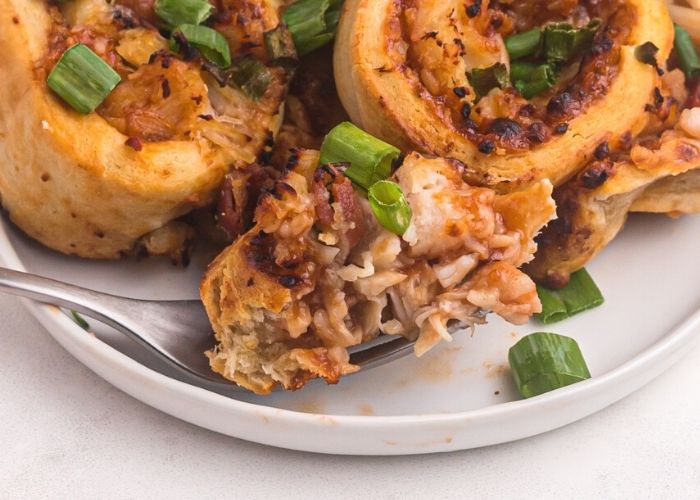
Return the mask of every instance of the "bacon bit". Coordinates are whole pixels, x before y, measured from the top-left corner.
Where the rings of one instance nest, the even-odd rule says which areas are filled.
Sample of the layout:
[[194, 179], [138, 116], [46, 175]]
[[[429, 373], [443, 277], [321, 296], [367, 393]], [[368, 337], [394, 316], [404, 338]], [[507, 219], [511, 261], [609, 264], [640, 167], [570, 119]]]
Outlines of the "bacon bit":
[[124, 144], [130, 147], [136, 151], [141, 151], [143, 148], [142, 140], [137, 137], [129, 137]]
[[[317, 170], [312, 187], [312, 191], [316, 208], [316, 216], [323, 230], [333, 230], [332, 224], [336, 221], [338, 213], [334, 211], [339, 207], [341, 211], [340, 216], [350, 226], [342, 235], [348, 248], [360, 241], [365, 231], [365, 221], [359, 200], [350, 180], [339, 172], [335, 167], [327, 165]], [[338, 203], [334, 208], [331, 203]]]
[[255, 209], [262, 194], [274, 189], [279, 172], [269, 167], [263, 167], [258, 164], [252, 164], [244, 171], [235, 171], [225, 177], [220, 192], [216, 219], [218, 224], [232, 241], [252, 227]]

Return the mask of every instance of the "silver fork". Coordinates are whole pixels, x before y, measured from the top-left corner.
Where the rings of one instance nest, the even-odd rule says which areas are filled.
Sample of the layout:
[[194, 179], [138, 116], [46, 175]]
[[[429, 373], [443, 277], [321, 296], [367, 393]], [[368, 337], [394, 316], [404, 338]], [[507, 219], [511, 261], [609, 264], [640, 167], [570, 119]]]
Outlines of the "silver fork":
[[[73, 310], [97, 320], [119, 331], [134, 340], [166, 362], [192, 384], [209, 389], [222, 390], [241, 389], [211, 370], [204, 352], [212, 348], [214, 344], [213, 332], [202, 304], [197, 300], [159, 301], [127, 298], [87, 289], [52, 279], [0, 267], [0, 292], [5, 292]], [[381, 365], [408, 354], [414, 343], [402, 337], [382, 336], [374, 341], [351, 349], [351, 362], [366, 369]]]

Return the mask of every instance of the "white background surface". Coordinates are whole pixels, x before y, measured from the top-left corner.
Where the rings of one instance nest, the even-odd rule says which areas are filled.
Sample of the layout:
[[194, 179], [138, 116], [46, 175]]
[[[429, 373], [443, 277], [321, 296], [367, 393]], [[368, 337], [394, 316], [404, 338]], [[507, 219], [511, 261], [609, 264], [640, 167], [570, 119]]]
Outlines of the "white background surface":
[[247, 498], [363, 498], [559, 498], [700, 498], [700, 349], [695, 349], [680, 363], [643, 390], [592, 417], [559, 430], [527, 440], [489, 448], [444, 455], [380, 458], [319, 456], [269, 448], [221, 436], [174, 419], [140, 403], [105, 383], [60, 348], [15, 298], [0, 297], [0, 498]]

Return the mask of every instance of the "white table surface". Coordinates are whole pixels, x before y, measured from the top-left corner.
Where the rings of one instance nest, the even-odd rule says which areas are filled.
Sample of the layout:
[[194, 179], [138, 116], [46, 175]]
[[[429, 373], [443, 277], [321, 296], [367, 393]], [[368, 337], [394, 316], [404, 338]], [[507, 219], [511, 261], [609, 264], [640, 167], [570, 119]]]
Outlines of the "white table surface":
[[187, 424], [140, 403], [104, 382], [59, 347], [15, 298], [0, 296], [0, 499], [28, 498], [91, 499], [124, 498], [234, 498], [238, 499], [381, 498], [559, 498], [700, 498], [700, 349], [694, 349], [675, 367], [638, 393], [592, 417], [553, 432], [516, 443], [444, 455], [375, 458], [322, 456], [275, 449], [228, 438]]

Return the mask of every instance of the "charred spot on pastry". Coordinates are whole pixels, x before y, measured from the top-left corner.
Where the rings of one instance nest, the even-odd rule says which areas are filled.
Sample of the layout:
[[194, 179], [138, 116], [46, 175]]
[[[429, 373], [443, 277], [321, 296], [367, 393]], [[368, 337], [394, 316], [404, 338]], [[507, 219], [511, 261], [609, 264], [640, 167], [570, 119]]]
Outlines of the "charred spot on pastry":
[[424, 40], [430, 39], [434, 39], [437, 37], [438, 33], [438, 31], [429, 31], [431, 32], [426, 32], [421, 38]]
[[95, 230], [94, 233], [94, 235], [98, 238], [102, 239], [105, 237], [105, 233], [103, 231], [99, 230]]
[[169, 80], [166, 78], [164, 78], [161, 83], [162, 91], [163, 98], [169, 98], [171, 94], [171, 90]]
[[471, 105], [467, 103], [466, 103], [464, 104], [463, 104], [460, 111], [463, 118], [467, 119], [470, 117], [472, 109]]
[[481, 7], [482, 1], [480, 0], [474, 0], [474, 2], [466, 8], [466, 13], [469, 18], [473, 18], [479, 15], [481, 11]]
[[46, 182], [50, 180], [50, 174], [46, 172], [43, 172], [41, 176], [41, 180], [44, 182]]
[[209, 114], [202, 114], [197, 116], [200, 117], [198, 118], [205, 120], [205, 121], [209, 121], [213, 120], [213, 116]]
[[610, 152], [609, 145], [608, 141], [604, 141], [597, 146], [594, 152], [594, 156], [598, 161], [603, 160], [607, 158]]
[[571, 93], [565, 91], [553, 97], [550, 100], [547, 105], [547, 112], [553, 115], [560, 116], [571, 114], [577, 104], [577, 103]]
[[487, 139], [480, 142], [478, 146], [478, 150], [483, 154], [489, 155], [490, 154], [495, 150], [495, 145], [493, 141]]
[[558, 124], [554, 129], [554, 133], [558, 135], [562, 135], [566, 133], [567, 132], [569, 128], [569, 124], [565, 122]]
[[489, 128], [490, 132], [504, 139], [512, 139], [521, 135], [523, 131], [521, 126], [516, 122], [507, 118], [496, 118], [491, 124]]
[[541, 122], [534, 122], [528, 126], [526, 134], [527, 139], [532, 143], [539, 144], [544, 143], [547, 138], [547, 131], [545, 125]]
[[464, 120], [464, 127], [469, 131], [475, 131], [478, 127], [475, 121], [469, 118]]
[[19, 24], [20, 22], [20, 21], [19, 17], [15, 15], [15, 16], [12, 17], [12, 22], [15, 24]]
[[586, 170], [585, 170], [581, 176], [581, 183], [585, 188], [590, 190], [598, 188], [606, 182], [610, 175], [612, 167], [611, 162], [601, 161], [596, 161]]
[[246, 286], [249, 287], [253, 287], [255, 285], [255, 281], [254, 278], [250, 277], [247, 281]]

